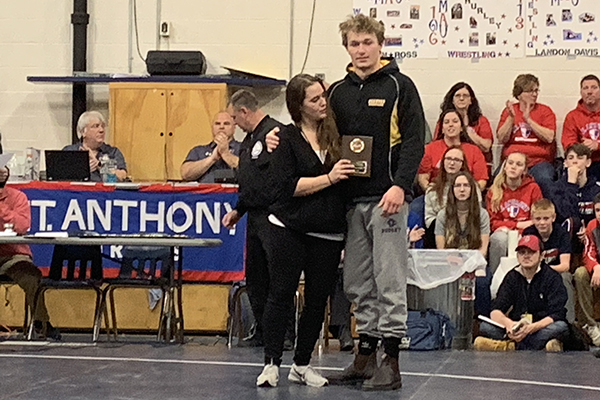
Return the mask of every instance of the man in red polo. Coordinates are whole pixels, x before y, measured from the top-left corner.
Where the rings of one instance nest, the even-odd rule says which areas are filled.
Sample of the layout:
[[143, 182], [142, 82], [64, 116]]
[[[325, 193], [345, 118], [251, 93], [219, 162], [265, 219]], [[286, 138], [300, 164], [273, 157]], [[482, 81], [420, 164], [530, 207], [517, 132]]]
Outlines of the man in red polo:
[[[33, 264], [31, 250], [27, 244], [0, 244], [0, 275], [6, 275], [23, 289], [30, 307], [34, 304], [34, 298], [42, 277], [41, 271]], [[16, 189], [5, 186], [9, 173], [8, 168], [0, 168], [0, 229], [11, 229], [19, 235], [25, 234], [29, 229], [31, 221], [31, 212], [27, 197], [24, 193]], [[51, 325], [43, 298], [40, 298], [36, 308], [32, 313], [36, 330], [44, 336], [59, 340], [61, 336], [58, 330]]]

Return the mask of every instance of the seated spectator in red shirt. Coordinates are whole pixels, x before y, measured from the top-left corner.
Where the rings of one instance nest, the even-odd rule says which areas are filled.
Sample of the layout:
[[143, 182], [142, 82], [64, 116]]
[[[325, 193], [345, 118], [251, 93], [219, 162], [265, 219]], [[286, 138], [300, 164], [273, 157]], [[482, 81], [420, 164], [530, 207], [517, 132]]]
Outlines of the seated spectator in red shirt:
[[556, 132], [556, 117], [553, 111], [547, 106], [537, 102], [539, 91], [539, 79], [532, 74], [522, 74], [515, 79], [512, 94], [519, 102], [514, 104], [509, 99], [501, 115], [497, 131], [498, 141], [503, 144], [502, 159], [506, 159], [509, 154], [517, 152], [524, 154], [528, 157], [528, 164], [529, 172], [544, 192], [554, 179], [554, 169], [553, 164], [556, 154], [555, 136]]
[[521, 232], [526, 228], [533, 225], [531, 214], [531, 207], [534, 202], [542, 198], [541, 189], [527, 173], [527, 157], [521, 153], [511, 153], [503, 164], [501, 172], [497, 175], [487, 195], [486, 207], [490, 217], [491, 230], [489, 254], [489, 264], [492, 275], [498, 269], [501, 257], [507, 256], [508, 248], [508, 231], [515, 230]]
[[600, 193], [594, 199], [594, 209], [595, 217], [588, 225], [586, 229], [586, 238], [584, 258], [584, 266], [577, 268], [574, 274], [575, 290], [577, 299], [576, 306], [577, 322], [582, 325], [592, 340], [594, 346], [600, 346], [600, 326], [594, 317], [595, 299], [594, 292], [598, 291], [600, 287], [600, 227], [599, 223], [600, 219]]
[[[34, 303], [34, 298], [42, 277], [41, 271], [33, 264], [31, 250], [27, 244], [1, 244], [0, 249], [0, 275], [6, 275], [24, 290], [30, 308]], [[0, 168], [0, 226], [12, 225], [12, 229], [19, 235], [23, 235], [29, 230], [31, 221], [31, 210], [26, 195], [21, 191], [5, 186], [9, 173], [7, 168]], [[36, 331], [44, 336], [59, 340], [61, 336], [58, 330], [51, 325], [43, 297], [38, 300], [37, 308], [32, 312]]]
[[576, 108], [568, 113], [564, 121], [561, 142], [562, 140], [563, 149], [567, 149], [576, 143], [582, 143], [592, 151], [591, 159], [592, 163], [587, 172], [589, 176], [593, 176], [600, 181], [600, 151], [598, 148], [598, 142], [600, 134], [600, 79], [594, 75], [587, 75], [581, 80], [580, 87], [581, 98], [578, 103]]
[[[442, 138], [429, 143], [425, 148], [425, 153], [419, 167], [418, 176], [418, 182], [422, 189], [426, 191], [430, 183], [439, 174], [442, 164], [442, 157], [448, 148], [454, 146], [460, 146], [464, 152], [467, 162], [467, 167], [472, 173], [482, 191], [486, 186], [488, 178], [487, 166], [483, 155], [480, 149], [475, 145], [468, 143], [468, 139], [463, 120], [457, 111], [451, 109], [443, 111], [440, 117], [441, 124], [440, 129]], [[437, 131], [436, 136], [441, 135]]]
[[[482, 152], [490, 169], [492, 161], [492, 154], [491, 149], [493, 142], [493, 132], [488, 119], [483, 115], [477, 99], [473, 90], [470, 85], [464, 82], [459, 82], [452, 86], [445, 96], [441, 106], [441, 110], [455, 109], [463, 119], [468, 137], [470, 143], [475, 144]], [[441, 139], [441, 131], [439, 129], [439, 120], [435, 132], [440, 134], [433, 139]]]

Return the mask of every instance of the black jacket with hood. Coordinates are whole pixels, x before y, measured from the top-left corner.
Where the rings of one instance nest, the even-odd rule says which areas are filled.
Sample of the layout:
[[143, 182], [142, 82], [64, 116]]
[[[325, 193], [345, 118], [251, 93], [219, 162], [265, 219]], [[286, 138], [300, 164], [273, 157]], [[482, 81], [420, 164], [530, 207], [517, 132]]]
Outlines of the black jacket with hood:
[[400, 72], [395, 60], [381, 59], [382, 67], [363, 80], [349, 66], [346, 78], [331, 85], [329, 92], [330, 103], [333, 110], [340, 135], [356, 135], [373, 137], [371, 178], [355, 177], [350, 179], [347, 186], [349, 198], [354, 202], [366, 202], [379, 201], [392, 185], [397, 185], [404, 189], [406, 201], [410, 201], [412, 197], [412, 187], [424, 150], [425, 124], [423, 109], [417, 89], [411, 79]]

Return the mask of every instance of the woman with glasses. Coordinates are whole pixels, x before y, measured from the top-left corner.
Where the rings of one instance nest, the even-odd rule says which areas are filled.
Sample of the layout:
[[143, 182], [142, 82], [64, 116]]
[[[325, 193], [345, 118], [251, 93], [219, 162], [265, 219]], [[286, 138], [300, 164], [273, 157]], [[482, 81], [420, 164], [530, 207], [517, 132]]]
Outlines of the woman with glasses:
[[[488, 119], [483, 115], [477, 99], [471, 86], [464, 82], [458, 82], [447, 92], [441, 105], [441, 110], [455, 109], [459, 113], [463, 120], [465, 126], [469, 141], [477, 146], [483, 153], [487, 163], [491, 169], [492, 158], [492, 154], [491, 150], [493, 142], [493, 132]], [[438, 121], [435, 131], [437, 134], [439, 130], [440, 121]], [[434, 139], [439, 139], [441, 135]]]
[[529, 172], [544, 192], [548, 191], [548, 185], [552, 183], [555, 173], [553, 165], [556, 155], [556, 144], [555, 140], [556, 126], [556, 116], [550, 107], [537, 102], [539, 91], [539, 79], [531, 74], [522, 74], [517, 77], [514, 82], [512, 94], [519, 101], [513, 104], [511, 100], [506, 101], [506, 106], [501, 115], [497, 131], [498, 141], [503, 144], [502, 159], [506, 159], [509, 154], [517, 152], [525, 154], [528, 158], [528, 164]]
[[[429, 187], [425, 195], [425, 220], [426, 232], [424, 240], [425, 248], [435, 248], [435, 238], [434, 234], [435, 230], [437, 216], [440, 211], [445, 208], [451, 182], [460, 172], [468, 171], [467, 159], [463, 150], [460, 146], [452, 146], [447, 149], [442, 158], [442, 167], [439, 174], [433, 181]], [[481, 192], [477, 186], [477, 198], [481, 202]]]
[[436, 248], [441, 249], [466, 249], [479, 250], [486, 257], [490, 231], [490, 220], [487, 211], [481, 207], [481, 203], [476, 194], [478, 188], [472, 176], [467, 171], [459, 171], [450, 182], [450, 187], [446, 207], [438, 213], [435, 231]]
[[467, 167], [471, 172], [482, 190], [486, 187], [488, 176], [487, 166], [483, 155], [480, 149], [475, 145], [469, 142], [463, 119], [457, 110], [449, 109], [443, 111], [440, 117], [440, 125], [439, 130], [441, 138], [430, 143], [425, 148], [425, 152], [418, 171], [418, 183], [425, 192], [431, 183], [438, 175], [443, 166], [442, 163], [442, 158], [447, 149], [451, 147], [461, 147], [466, 157], [467, 163]]

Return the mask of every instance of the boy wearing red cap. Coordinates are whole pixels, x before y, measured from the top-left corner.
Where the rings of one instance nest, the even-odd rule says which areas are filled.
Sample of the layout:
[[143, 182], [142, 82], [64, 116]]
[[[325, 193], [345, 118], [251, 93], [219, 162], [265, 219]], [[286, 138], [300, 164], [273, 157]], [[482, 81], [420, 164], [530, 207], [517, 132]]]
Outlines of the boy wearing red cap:
[[474, 346], [476, 350], [504, 351], [509, 350], [533, 350], [562, 351], [562, 340], [568, 333], [568, 326], [566, 322], [566, 310], [567, 292], [560, 274], [547, 265], [542, 256], [542, 245], [538, 237], [533, 235], [525, 235], [520, 240], [516, 249], [519, 263], [514, 269], [508, 272], [501, 285], [494, 303], [491, 318], [498, 326], [485, 322], [481, 324], [480, 331], [482, 335], [475, 339]]

